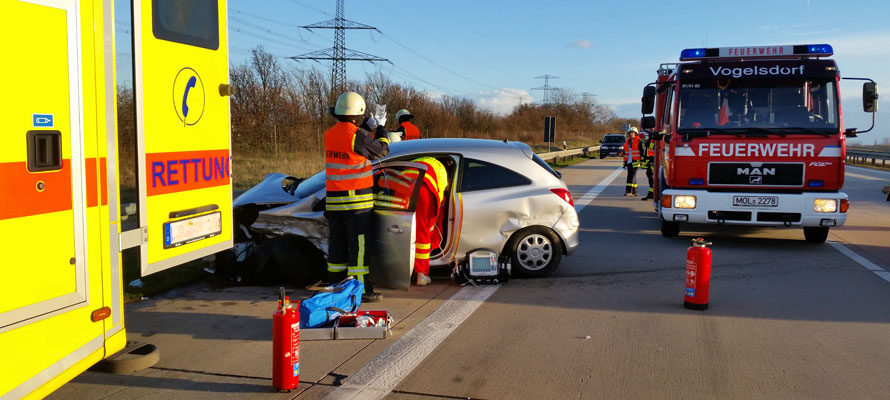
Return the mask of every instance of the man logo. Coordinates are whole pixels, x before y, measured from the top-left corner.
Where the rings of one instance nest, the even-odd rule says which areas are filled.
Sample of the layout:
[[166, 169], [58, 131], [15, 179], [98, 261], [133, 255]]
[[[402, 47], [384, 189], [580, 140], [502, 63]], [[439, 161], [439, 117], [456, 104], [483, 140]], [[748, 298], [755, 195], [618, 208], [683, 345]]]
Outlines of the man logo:
[[762, 184], [763, 178], [762, 176], [758, 175], [756, 176], [749, 176], [749, 184]]

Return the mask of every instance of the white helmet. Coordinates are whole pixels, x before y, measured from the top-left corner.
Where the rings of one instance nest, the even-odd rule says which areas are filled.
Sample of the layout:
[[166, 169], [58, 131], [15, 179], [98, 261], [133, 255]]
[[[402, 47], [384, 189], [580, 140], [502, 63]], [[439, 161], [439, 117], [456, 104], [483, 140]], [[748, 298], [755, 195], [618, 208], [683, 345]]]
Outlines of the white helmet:
[[346, 116], [360, 116], [365, 114], [366, 106], [364, 99], [357, 93], [353, 92], [343, 92], [338, 98], [333, 112], [335, 115]]
[[631, 126], [628, 130], [627, 132], [630, 132], [639, 133], [638, 128], [634, 127], [635, 126]]
[[412, 114], [406, 109], [401, 109], [396, 112], [395, 116], [397, 120], [403, 116], [411, 116]]

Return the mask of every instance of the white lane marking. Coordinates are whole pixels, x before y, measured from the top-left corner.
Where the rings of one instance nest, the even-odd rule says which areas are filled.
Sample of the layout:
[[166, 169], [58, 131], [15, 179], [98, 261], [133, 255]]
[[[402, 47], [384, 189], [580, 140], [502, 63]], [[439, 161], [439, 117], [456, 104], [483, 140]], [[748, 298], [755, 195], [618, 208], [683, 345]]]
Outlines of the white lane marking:
[[609, 186], [614, 179], [625, 169], [619, 168], [614, 171], [597, 185], [578, 199], [575, 206], [576, 211], [578, 214], [602, 192], [605, 188]]
[[840, 252], [861, 265], [867, 269], [888, 282], [890, 282], [890, 272], [887, 271], [858, 254], [854, 252], [842, 244], [834, 241], [829, 241], [828, 243]]
[[498, 285], [476, 287], [466, 286], [444, 303], [425, 319], [361, 369], [346, 380], [344, 384], [324, 398], [338, 400], [345, 399], [382, 399], [387, 395], [406, 377], [467, 318], [488, 298], [497, 290]]

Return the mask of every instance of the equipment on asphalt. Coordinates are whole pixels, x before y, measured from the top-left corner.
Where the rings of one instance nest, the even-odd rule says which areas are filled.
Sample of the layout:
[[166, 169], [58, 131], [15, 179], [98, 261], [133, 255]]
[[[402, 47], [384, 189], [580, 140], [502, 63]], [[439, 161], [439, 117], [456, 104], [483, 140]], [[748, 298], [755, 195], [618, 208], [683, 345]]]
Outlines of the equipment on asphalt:
[[299, 303], [300, 324], [305, 328], [315, 328], [333, 323], [339, 315], [349, 312], [355, 312], [361, 304], [364, 285], [359, 280], [350, 276], [328, 290], [318, 293]]
[[498, 253], [492, 250], [480, 248], [469, 251], [464, 258], [460, 259], [455, 265], [452, 275], [453, 281], [460, 284], [498, 284], [501, 282], [507, 282], [511, 273], [510, 256], [498, 256]]
[[702, 238], [692, 239], [692, 246], [688, 248], [687, 252], [686, 267], [686, 284], [684, 303], [684, 307], [688, 309], [699, 310], [706, 310], [708, 306], [711, 265], [711, 250], [705, 246], [713, 244], [711, 242], [707, 242]]
[[299, 385], [300, 359], [299, 355], [300, 347], [300, 320], [298, 310], [300, 306], [300, 302], [293, 304], [285, 294], [285, 289], [281, 286], [279, 296], [278, 308], [273, 315], [273, 371], [272, 382], [275, 389], [280, 392], [289, 392]]
[[654, 197], [663, 236], [672, 237], [679, 235], [681, 223], [720, 224], [803, 228], [805, 241], [823, 244], [831, 227], [842, 226], [847, 218], [848, 196], [843, 193], [846, 139], [871, 130], [843, 129], [838, 83], [840, 79], [863, 80], [863, 111], [874, 114], [877, 110], [877, 85], [871, 79], [841, 77], [830, 45], [809, 44], [687, 49], [681, 52], [680, 63], [664, 63], [659, 67], [657, 80], [644, 88], [642, 107], [643, 116], [641, 124], [655, 142]]

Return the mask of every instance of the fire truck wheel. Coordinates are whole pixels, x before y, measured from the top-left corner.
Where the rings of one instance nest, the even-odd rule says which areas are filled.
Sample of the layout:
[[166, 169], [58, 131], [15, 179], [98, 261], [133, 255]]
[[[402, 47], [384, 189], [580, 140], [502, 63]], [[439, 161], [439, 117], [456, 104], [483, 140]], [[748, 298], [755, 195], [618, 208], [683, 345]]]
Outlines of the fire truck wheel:
[[554, 270], [560, 262], [562, 251], [562, 247], [557, 236], [549, 229], [542, 227], [528, 227], [513, 234], [506, 246], [512, 259], [511, 270], [521, 277], [534, 277], [543, 276]]
[[824, 243], [828, 236], [829, 231], [829, 227], [804, 227], [804, 235], [807, 242], [812, 243]]
[[679, 235], [680, 231], [680, 227], [679, 222], [673, 221], [667, 221], [663, 219], [661, 221], [661, 232], [664, 237], [675, 237]]

